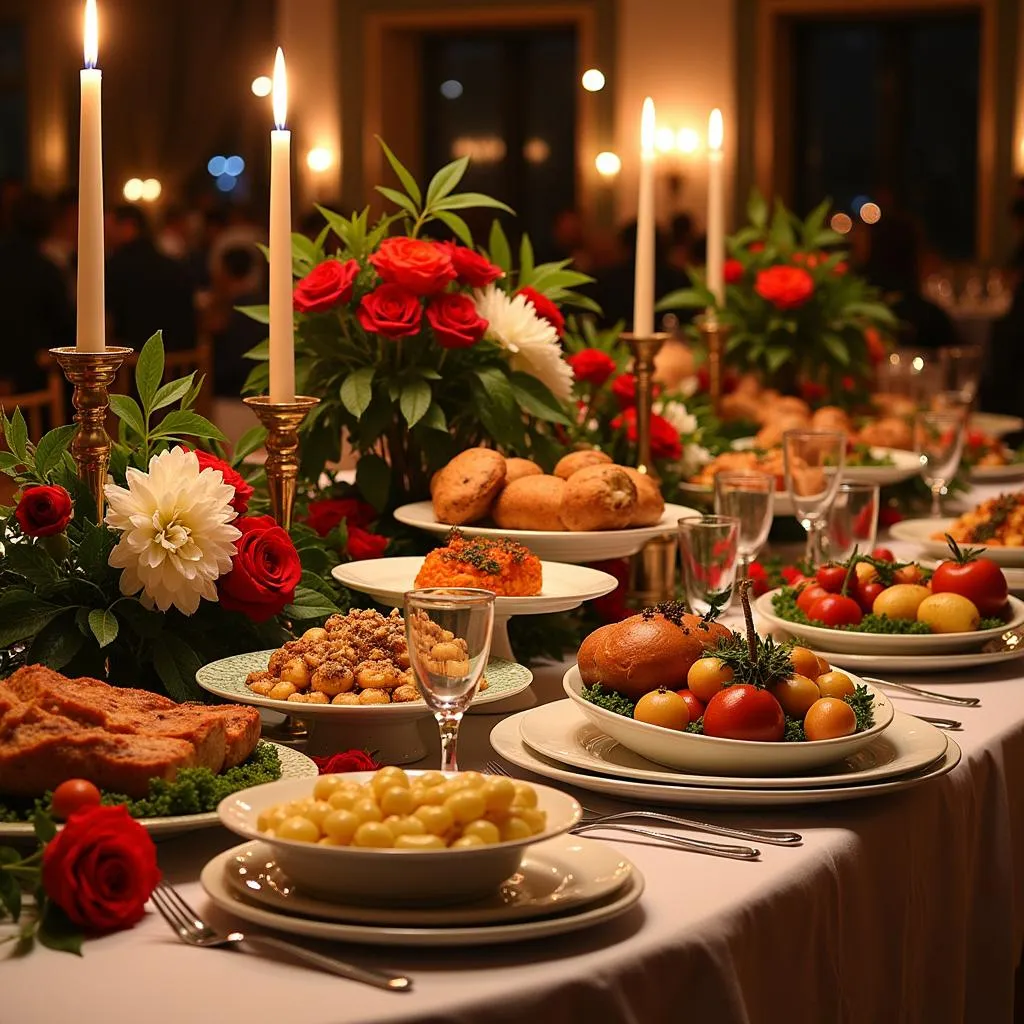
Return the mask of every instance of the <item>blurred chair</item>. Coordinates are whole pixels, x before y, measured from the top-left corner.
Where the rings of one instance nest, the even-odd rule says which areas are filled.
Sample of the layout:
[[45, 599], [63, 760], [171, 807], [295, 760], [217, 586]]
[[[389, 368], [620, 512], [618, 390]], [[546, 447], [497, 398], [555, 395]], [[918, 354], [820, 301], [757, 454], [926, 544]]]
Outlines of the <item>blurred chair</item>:
[[20, 393], [0, 394], [0, 408], [9, 418], [16, 409], [20, 409], [26, 421], [30, 440], [37, 443], [44, 433], [67, 422], [65, 409], [63, 373], [58, 368], [56, 374], [48, 373], [46, 387], [36, 391]]

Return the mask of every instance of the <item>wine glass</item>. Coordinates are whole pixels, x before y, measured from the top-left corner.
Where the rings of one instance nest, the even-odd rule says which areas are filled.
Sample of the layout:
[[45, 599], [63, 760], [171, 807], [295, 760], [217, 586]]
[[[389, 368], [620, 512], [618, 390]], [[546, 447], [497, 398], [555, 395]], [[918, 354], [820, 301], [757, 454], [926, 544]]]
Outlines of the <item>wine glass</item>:
[[922, 469], [922, 476], [932, 492], [931, 516], [936, 518], [942, 515], [941, 498], [948, 490], [948, 484], [955, 476], [961, 459], [965, 437], [966, 418], [962, 409], [920, 412], [915, 419], [915, 446]]
[[731, 600], [737, 570], [740, 523], [736, 517], [719, 515], [702, 515], [678, 520], [686, 602], [696, 614], [705, 615], [713, 607], [724, 610]]
[[441, 770], [457, 772], [456, 746], [460, 721], [474, 698], [488, 660], [493, 629], [495, 593], [481, 589], [440, 587], [413, 590], [406, 593], [404, 603], [409, 659], [423, 697], [439, 725], [441, 744]]
[[951, 391], [961, 393], [964, 403], [971, 404], [975, 399], [982, 372], [984, 352], [981, 345], [961, 345], [959, 346], [947, 346], [939, 349], [939, 357], [943, 375], [943, 386]]
[[773, 499], [775, 488], [775, 476], [766, 473], [752, 472], [720, 472], [715, 475], [715, 510], [718, 514], [736, 518], [739, 523], [738, 553], [740, 562], [738, 573], [740, 580], [748, 576], [750, 563], [754, 560], [767, 538], [773, 519]]
[[813, 567], [822, 561], [822, 539], [826, 524], [826, 517], [838, 487], [845, 461], [846, 434], [838, 432], [795, 430], [783, 434], [783, 454], [786, 485], [793, 503], [795, 515], [807, 532], [806, 561]]
[[875, 484], [845, 482], [840, 484], [827, 517], [827, 532], [828, 554], [833, 561], [844, 562], [851, 557], [855, 549], [862, 553], [869, 553], [875, 546], [879, 512], [879, 486]]

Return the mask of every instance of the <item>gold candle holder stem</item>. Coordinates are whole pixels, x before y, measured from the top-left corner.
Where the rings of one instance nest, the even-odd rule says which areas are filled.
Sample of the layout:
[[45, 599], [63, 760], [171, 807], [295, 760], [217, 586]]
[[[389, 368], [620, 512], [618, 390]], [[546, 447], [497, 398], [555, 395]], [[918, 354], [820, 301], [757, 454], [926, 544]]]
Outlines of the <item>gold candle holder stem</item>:
[[267, 458], [265, 467], [272, 514], [277, 523], [286, 530], [290, 529], [296, 494], [299, 463], [299, 443], [298, 430], [309, 411], [320, 403], [318, 398], [297, 395], [291, 403], [273, 403], [267, 395], [244, 399], [268, 432], [266, 444]]
[[72, 402], [76, 411], [74, 419], [79, 426], [71, 445], [71, 453], [77, 466], [79, 478], [85, 482], [96, 503], [97, 521], [103, 520], [105, 502], [103, 490], [110, 460], [111, 441], [106, 429], [106, 419], [109, 407], [109, 386], [114, 382], [117, 372], [125, 358], [134, 351], [126, 347], [109, 347], [97, 352], [80, 351], [72, 346], [50, 349], [50, 354], [56, 359], [73, 389]]
[[725, 342], [728, 334], [728, 328], [721, 324], [713, 312], [709, 312], [700, 319], [698, 326], [708, 360], [709, 389], [713, 410], [716, 416], [721, 417], [723, 355]]
[[636, 380], [637, 468], [639, 472], [655, 475], [651, 453], [651, 419], [653, 408], [653, 380], [656, 355], [670, 336], [666, 333], [660, 333], [647, 337], [640, 337], [631, 333], [626, 333], [621, 336], [629, 347], [633, 357], [633, 370]]

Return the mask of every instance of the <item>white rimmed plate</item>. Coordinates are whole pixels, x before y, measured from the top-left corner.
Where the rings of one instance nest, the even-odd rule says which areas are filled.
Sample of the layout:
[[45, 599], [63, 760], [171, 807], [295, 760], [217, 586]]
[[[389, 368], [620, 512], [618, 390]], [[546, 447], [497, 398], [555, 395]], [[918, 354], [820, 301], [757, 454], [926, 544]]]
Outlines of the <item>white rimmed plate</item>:
[[559, 700], [533, 709], [519, 717], [520, 733], [525, 743], [539, 754], [552, 760], [588, 771], [620, 778], [676, 785], [697, 785], [713, 787], [795, 788], [861, 784], [901, 775], [923, 768], [944, 754], [946, 746], [942, 733], [918, 720], [902, 716], [867, 746], [839, 762], [800, 776], [748, 777], [689, 774], [652, 762], [619, 743], [594, 724], [570, 700]]
[[225, 880], [240, 895], [272, 912], [357, 924], [410, 927], [441, 927], [504, 924], [567, 912], [610, 896], [627, 883], [634, 866], [613, 847], [572, 836], [563, 836], [528, 847], [518, 871], [490, 896], [473, 903], [441, 908], [425, 907], [384, 907], [347, 904], [319, 899], [304, 892], [276, 862], [272, 848], [260, 841], [245, 845], [225, 867]]
[[969, 474], [969, 478], [972, 482], [985, 483], [989, 482], [1010, 481], [1024, 479], [1024, 461], [1012, 461], [1002, 465], [979, 465], [972, 468]]
[[1024, 429], [1024, 419], [1014, 416], [999, 414], [979, 412], [971, 414], [969, 421], [969, 428], [998, 438]]
[[[533, 752], [522, 740], [519, 729], [520, 713], [505, 718], [491, 731], [490, 740], [493, 749], [509, 762], [537, 775], [567, 785], [648, 806], [665, 805], [722, 807], [751, 806], [792, 806], [838, 802], [894, 793], [944, 775], [956, 767], [962, 757], [960, 747], [946, 734], [946, 755], [928, 767], [898, 778], [860, 785], [782, 789], [761, 789], [750, 787], [721, 787], [668, 785], [614, 778], [566, 767]], [[912, 717], [897, 711], [895, 717]]]
[[[543, 561], [542, 566], [542, 586], [540, 595], [524, 597], [510, 597], [498, 596], [495, 600], [495, 616], [505, 616], [552, 613], [572, 610], [585, 601], [600, 597], [614, 590], [619, 583], [613, 575], [586, 566]], [[415, 588], [415, 579], [424, 562], [421, 556], [402, 556], [352, 562], [338, 565], [331, 571], [334, 578], [347, 587], [368, 594], [381, 603], [402, 608], [405, 593]]]
[[[342, 923], [275, 912], [255, 905], [232, 889], [226, 879], [226, 869], [234, 857], [249, 844], [244, 844], [212, 858], [203, 869], [199, 881], [214, 904], [235, 916], [258, 926], [317, 939], [380, 946], [448, 947], [496, 945], [543, 938], [589, 928], [622, 915], [638, 902], [644, 890], [644, 879], [638, 869], [633, 868], [624, 886], [604, 899], [577, 907], [575, 912], [510, 923], [469, 926], [407, 927]], [[599, 842], [576, 838], [577, 843]]]
[[901, 482], [920, 474], [921, 464], [917, 454], [903, 449], [872, 447], [869, 452], [876, 459], [890, 459], [892, 464], [878, 465], [856, 465], [844, 466], [841, 480], [853, 483], [870, 483], [885, 486]]
[[899, 654], [903, 655], [977, 652], [985, 643], [999, 638], [1004, 632], [1024, 626], [1024, 602], [1014, 597], [1009, 597], [1009, 618], [1005, 624], [996, 628], [970, 632], [922, 634], [894, 634], [866, 633], [806, 625], [781, 618], [774, 611], [772, 599], [780, 590], [774, 590], [756, 599], [755, 611], [774, 631], [779, 630], [799, 639], [827, 657], [832, 652], [879, 655]]
[[599, 729], [646, 759], [691, 773], [739, 776], [774, 776], [806, 772], [844, 759], [870, 743], [892, 723], [894, 710], [884, 692], [849, 673], [854, 684], [865, 686], [873, 696], [874, 726], [851, 735], [824, 740], [796, 742], [769, 742], [729, 739], [682, 732], [637, 721], [593, 704], [582, 697], [583, 684], [578, 666], [574, 665], [563, 676], [563, 689], [582, 713]]
[[[906, 519], [893, 525], [890, 529], [891, 535], [896, 539], [917, 544], [921, 552], [935, 558], [941, 559], [949, 557], [949, 548], [946, 540], [932, 536], [946, 533], [956, 520], [949, 518]], [[971, 543], [960, 545], [984, 550], [984, 555], [1002, 567], [1024, 568], [1024, 546], [986, 546], [982, 543]]]
[[[653, 526], [615, 530], [570, 532], [514, 530], [505, 530], [491, 526], [466, 525], [458, 527], [466, 537], [478, 536], [511, 539], [526, 546], [542, 559], [573, 564], [581, 564], [634, 555], [649, 541], [665, 534], [675, 534], [678, 519], [701, 514], [698, 510], [681, 505], [667, 504], [661, 520]], [[446, 535], [450, 530], [452, 525], [439, 522], [429, 500], [400, 506], [394, 514], [398, 521], [436, 535]]]
[[[168, 837], [200, 829], [219, 825], [220, 821], [216, 810], [199, 814], [145, 818], [136, 819], [154, 837]], [[280, 757], [282, 779], [304, 779], [317, 777], [319, 773], [316, 764], [304, 754], [291, 748], [272, 742]], [[0, 823], [0, 839], [31, 837], [34, 833], [31, 823]]]

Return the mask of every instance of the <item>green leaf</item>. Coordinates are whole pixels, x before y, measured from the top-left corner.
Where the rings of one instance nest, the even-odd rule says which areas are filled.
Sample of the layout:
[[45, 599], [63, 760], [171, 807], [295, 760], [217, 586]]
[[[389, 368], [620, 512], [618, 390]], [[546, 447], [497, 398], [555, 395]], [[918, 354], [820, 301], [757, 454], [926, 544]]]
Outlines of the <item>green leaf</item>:
[[201, 665], [201, 660], [196, 652], [180, 636], [170, 632], [163, 632], [159, 642], [152, 645], [154, 667], [169, 695], [178, 702], [199, 701], [203, 700], [203, 692], [195, 680], [196, 674]]
[[52, 950], [72, 953], [81, 957], [84, 937], [75, 925], [71, 922], [60, 908], [51, 901], [47, 901], [46, 907], [36, 933], [39, 943]]
[[428, 187], [426, 198], [426, 209], [431, 209], [437, 201], [449, 195], [459, 183], [464, 175], [469, 163], [469, 157], [462, 157], [442, 167], [433, 177]]
[[8, 543], [5, 550], [4, 569], [23, 577], [37, 588], [44, 588], [58, 579], [58, 569], [54, 560], [40, 544], [26, 543]]
[[517, 371], [512, 373], [509, 378], [514, 395], [520, 406], [533, 416], [546, 421], [571, 426], [571, 422], [562, 406], [551, 392], [541, 381], [529, 374]]
[[845, 341], [839, 336], [830, 332], [824, 332], [821, 339], [823, 343], [837, 363], [844, 367], [850, 366], [850, 357], [848, 348]]
[[152, 409], [152, 401], [163, 377], [165, 361], [162, 332], [158, 330], [147, 340], [139, 354], [135, 371], [136, 387], [147, 416]]
[[295, 277], [304, 277], [322, 257], [322, 254], [317, 252], [312, 240], [305, 235], [294, 231], [291, 236], [292, 262], [292, 269]]
[[35, 450], [35, 460], [36, 474], [43, 479], [62, 462], [63, 453], [67, 450], [78, 428], [77, 424], [69, 424], [57, 428], [50, 431], [41, 438]]
[[767, 366], [770, 373], [775, 373], [791, 358], [792, 352], [790, 348], [782, 346], [773, 346], [768, 348], [767, 353]]
[[266, 339], [243, 354], [245, 358], [257, 361], [269, 361], [269, 339]]
[[461, 241], [469, 248], [473, 248], [474, 244], [471, 230], [466, 222], [458, 215], [449, 211], [441, 210], [437, 210], [434, 215], [437, 219], [446, 225], [456, 236]]
[[592, 312], [599, 317], [603, 316], [603, 310], [599, 303], [591, 297], [572, 291], [566, 291], [561, 294], [561, 304]]
[[375, 186], [376, 191], [396, 205], [405, 210], [414, 217], [419, 216], [419, 211], [417, 205], [411, 198], [396, 190], [383, 186]]
[[266, 394], [269, 387], [269, 362], [261, 362], [252, 368], [247, 377], [242, 389], [243, 394]]
[[767, 204], [764, 198], [758, 190], [754, 189], [751, 193], [748, 203], [747, 210], [748, 220], [757, 228], [763, 230], [767, 223], [768, 209]]
[[126, 395], [112, 394], [109, 399], [111, 411], [141, 439], [147, 435], [145, 418], [142, 410], [134, 399]]
[[418, 207], [422, 200], [422, 195], [415, 178], [398, 159], [380, 136], [375, 136], [383, 151], [390, 165], [395, 172], [407, 194]]
[[189, 392], [193, 385], [195, 376], [194, 372], [188, 376], [171, 382], [160, 387], [153, 398], [151, 409], [155, 411], [173, 404], [183, 398]]
[[78, 563], [85, 576], [95, 582], [99, 579], [108, 567], [108, 558], [116, 540], [115, 535], [103, 525], [91, 523], [86, 525], [84, 534], [78, 548]]
[[35, 835], [39, 842], [43, 844], [50, 842], [57, 835], [57, 828], [51, 816], [43, 810], [36, 810], [33, 815], [32, 822]]
[[466, 192], [445, 196], [447, 197], [439, 199], [431, 206], [432, 211], [447, 211], [460, 209], [481, 208], [497, 209], [513, 214], [515, 213], [507, 204], [481, 193]]
[[528, 235], [523, 233], [520, 244], [518, 288], [531, 284], [535, 268], [535, 262], [533, 246]]
[[363, 496], [379, 513], [387, 507], [391, 483], [391, 471], [386, 461], [376, 454], [368, 453], [361, 456], [356, 465], [356, 485]]
[[181, 437], [193, 437], [216, 440], [226, 442], [227, 438], [213, 423], [206, 418], [190, 410], [172, 410], [158, 425], [152, 433], [152, 438]]
[[523, 443], [523, 424], [519, 405], [509, 380], [501, 370], [491, 367], [485, 367], [476, 370], [471, 381], [471, 387], [476, 403], [477, 412], [490, 437], [500, 444], [517, 447]]
[[81, 632], [73, 626], [73, 615], [60, 615], [37, 633], [29, 649], [28, 658], [30, 663], [40, 663], [58, 671], [66, 666], [80, 651], [85, 640]]
[[492, 263], [500, 267], [508, 276], [512, 266], [512, 258], [511, 249], [506, 235], [499, 221], [495, 219], [492, 223], [489, 239], [488, 255]]
[[7, 445], [18, 457], [21, 463], [30, 467], [33, 465], [28, 453], [28, 435], [27, 426], [20, 407], [16, 407], [13, 415], [8, 422], [5, 433]]
[[[3, 865], [16, 863], [21, 859], [18, 852], [8, 847], [0, 848], [0, 910], [6, 910], [13, 922], [18, 922], [21, 914], [22, 904], [22, 892], [20, 883], [14, 875], [1, 869]], [[0, 918], [4, 918], [4, 914], [0, 912]]]
[[657, 311], [680, 309], [693, 309], [706, 307], [713, 299], [710, 292], [702, 289], [688, 288], [671, 292], [658, 301], [655, 307]]
[[256, 425], [245, 432], [239, 439], [233, 448], [232, 457], [232, 464], [236, 466], [243, 462], [250, 454], [264, 447], [267, 435], [266, 429], [260, 425]]
[[335, 604], [329, 601], [319, 591], [309, 588], [300, 586], [296, 588], [294, 601], [284, 609], [284, 614], [290, 618], [303, 620], [307, 619], [324, 618], [335, 613], [339, 610]]
[[162, 634], [165, 622], [165, 618], [163, 614], [155, 610], [145, 609], [136, 599], [120, 600], [116, 605], [119, 618], [138, 636], [149, 639], [154, 639]]
[[422, 427], [433, 430], [442, 431], [447, 431], [448, 427], [446, 417], [442, 408], [438, 403], [433, 402], [429, 407], [418, 424]]
[[234, 308], [247, 317], [261, 324], [269, 324], [269, 304], [260, 304], [258, 305], [238, 306]]
[[372, 384], [375, 373], [375, 367], [361, 367], [361, 368], [349, 374], [341, 384], [340, 393], [341, 400], [346, 409], [357, 418], [361, 417], [369, 406], [372, 399]]
[[116, 616], [108, 609], [95, 609], [89, 612], [88, 625], [100, 648], [104, 648], [113, 642], [117, 638], [119, 626]]
[[16, 642], [33, 636], [40, 631], [53, 619], [66, 609], [41, 600], [31, 593], [22, 589], [5, 590], [0, 596], [0, 648], [7, 648]]
[[432, 391], [430, 386], [425, 380], [417, 379], [403, 386], [400, 396], [399, 404], [402, 414], [410, 428], [420, 421], [430, 407], [432, 400]]

